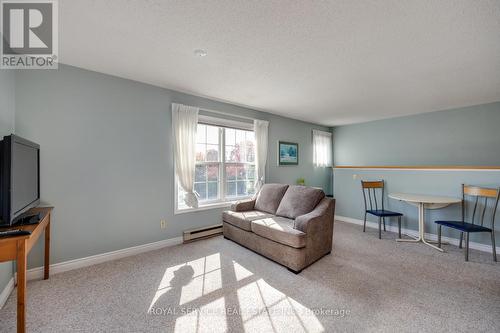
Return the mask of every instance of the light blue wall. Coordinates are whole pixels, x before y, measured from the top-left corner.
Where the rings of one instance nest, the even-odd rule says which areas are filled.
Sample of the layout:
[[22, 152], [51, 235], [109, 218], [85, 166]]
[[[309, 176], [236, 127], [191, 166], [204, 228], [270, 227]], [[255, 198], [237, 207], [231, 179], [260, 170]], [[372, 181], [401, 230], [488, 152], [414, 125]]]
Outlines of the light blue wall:
[[[15, 98], [15, 72], [11, 70], [4, 70], [0, 70], [0, 138], [3, 138], [3, 136], [8, 135], [14, 132]], [[8, 262], [0, 264], [0, 292], [1, 292], [12, 276], [12, 263]]]
[[3, 138], [3, 136], [8, 135], [14, 132], [15, 122], [15, 72], [11, 70], [4, 70], [0, 70], [0, 138]]
[[[16, 79], [16, 133], [38, 143], [41, 147], [41, 196], [43, 202], [55, 206], [51, 241], [51, 263], [56, 263], [180, 236], [183, 230], [220, 223], [222, 208], [174, 216], [174, 177], [171, 135], [171, 103], [174, 102], [263, 119], [270, 120], [267, 182], [294, 183], [298, 177], [304, 177], [310, 185], [325, 187], [328, 192], [331, 181], [331, 169], [314, 169], [312, 165], [311, 132], [312, 128], [327, 129], [323, 127], [189, 95], [107, 75], [62, 65], [59, 70], [34, 70], [18, 72]], [[299, 167], [277, 167], [277, 146], [278, 139], [300, 143], [300, 160]], [[29, 267], [41, 266], [42, 253], [40, 244], [32, 252], [29, 259]], [[160, 219], [167, 219], [167, 229], [160, 229]]]
[[334, 159], [335, 165], [353, 165], [357, 166], [372, 165], [500, 165], [500, 102], [464, 108], [427, 113], [412, 116], [402, 117], [344, 126], [334, 128]]
[[[500, 166], [500, 132], [498, 128], [500, 121], [500, 102], [453, 110], [449, 110], [333, 128], [335, 165], [373, 166], [383, 165], [477, 165]], [[334, 169], [334, 193], [337, 200], [336, 215], [359, 219], [363, 219], [363, 200], [359, 179], [385, 179], [387, 188], [386, 193], [400, 192], [445, 195], [461, 197], [461, 183], [492, 186], [500, 186], [500, 171], [435, 171]], [[405, 214], [405, 227], [418, 230], [418, 214], [415, 207], [386, 198], [387, 208], [399, 211]], [[460, 218], [459, 204], [439, 210], [427, 211], [426, 230], [435, 234], [434, 220], [444, 218]], [[489, 234], [478, 235], [472, 235], [470, 240], [490, 245]], [[444, 235], [458, 237], [457, 232], [446, 230]], [[497, 227], [500, 226], [500, 211], [497, 215]], [[500, 240], [497, 232], [497, 245]]]

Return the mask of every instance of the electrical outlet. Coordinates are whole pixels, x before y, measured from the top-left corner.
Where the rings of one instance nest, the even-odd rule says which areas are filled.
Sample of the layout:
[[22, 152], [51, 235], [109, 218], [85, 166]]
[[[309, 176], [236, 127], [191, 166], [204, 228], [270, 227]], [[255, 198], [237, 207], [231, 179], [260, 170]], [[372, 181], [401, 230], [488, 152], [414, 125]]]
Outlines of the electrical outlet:
[[353, 174], [352, 177], [355, 181], [358, 177], [358, 175], [357, 174]]
[[161, 221], [160, 219], [160, 227], [161, 229], [165, 229], [166, 227], [166, 220], [162, 219]]

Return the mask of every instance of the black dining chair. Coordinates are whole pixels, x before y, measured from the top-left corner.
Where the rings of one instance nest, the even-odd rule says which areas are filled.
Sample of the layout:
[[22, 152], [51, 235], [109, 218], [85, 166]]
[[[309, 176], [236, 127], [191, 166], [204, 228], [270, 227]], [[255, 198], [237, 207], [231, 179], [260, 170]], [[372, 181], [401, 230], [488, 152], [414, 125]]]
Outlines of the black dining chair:
[[[497, 259], [496, 257], [495, 236], [494, 229], [495, 217], [500, 196], [500, 188], [490, 188], [466, 185], [462, 184], [462, 204], [461, 202], [462, 217], [461, 221], [447, 221], [439, 220], [434, 222], [439, 225], [438, 230], [438, 247], [441, 247], [441, 230], [443, 226], [455, 229], [461, 231], [460, 238], [459, 248], [462, 248], [462, 240], [465, 232], [465, 261], [468, 261], [469, 245], [469, 233], [488, 232], [491, 234], [491, 238], [493, 259], [496, 263]], [[491, 211], [491, 227], [484, 226], [484, 220], [487, 210]], [[465, 221], [466, 210], [467, 206], [471, 207], [473, 202], [473, 208], [470, 223]], [[493, 204], [488, 205], [488, 199], [493, 199]], [[478, 206], [482, 206], [482, 212], [480, 212], [481, 208]], [[476, 217], [478, 222], [476, 225]], [[482, 204], [480, 202], [480, 197], [482, 202]]]
[[[361, 181], [361, 184], [363, 193], [365, 212], [364, 217], [363, 232], [365, 232], [366, 227], [366, 223], [367, 213], [378, 217], [379, 235], [379, 239], [381, 239], [381, 224], [383, 220], [384, 231], [386, 231], [386, 227], [385, 220], [386, 217], [398, 217], [398, 235], [401, 239], [401, 218], [403, 214], [387, 210], [384, 209], [384, 180], [378, 181]], [[377, 198], [377, 192], [380, 193], [379, 196], [381, 205], [381, 209], [379, 210]], [[367, 199], [367, 195], [368, 196], [369, 208], [368, 210]]]

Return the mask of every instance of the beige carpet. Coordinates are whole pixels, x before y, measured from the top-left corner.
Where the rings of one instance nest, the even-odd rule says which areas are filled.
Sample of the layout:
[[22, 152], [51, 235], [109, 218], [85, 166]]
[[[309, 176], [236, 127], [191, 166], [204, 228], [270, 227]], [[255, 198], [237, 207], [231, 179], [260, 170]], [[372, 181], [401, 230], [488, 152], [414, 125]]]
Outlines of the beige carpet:
[[[300, 275], [295, 275], [284, 268], [230, 241], [220, 237], [165, 249], [52, 276], [49, 281], [33, 281], [28, 283], [28, 332], [263, 332], [404, 331], [500, 332], [500, 263], [493, 263], [489, 254], [471, 251], [471, 262], [465, 264], [461, 251], [450, 245], [444, 254], [422, 245], [395, 243], [395, 234], [385, 233], [383, 240], [378, 240], [375, 229], [363, 234], [359, 226], [336, 222], [334, 233], [334, 249], [331, 254], [303, 271]], [[15, 292], [0, 312], [0, 332], [15, 331]]]

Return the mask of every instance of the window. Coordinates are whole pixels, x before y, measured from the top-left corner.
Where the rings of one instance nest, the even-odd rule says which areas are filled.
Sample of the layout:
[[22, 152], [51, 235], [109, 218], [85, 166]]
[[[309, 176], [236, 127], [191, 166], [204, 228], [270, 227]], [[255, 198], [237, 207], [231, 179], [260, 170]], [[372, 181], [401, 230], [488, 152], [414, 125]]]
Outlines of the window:
[[[194, 188], [199, 197], [199, 207], [238, 200], [252, 196], [254, 192], [255, 178], [255, 139], [253, 130], [209, 124], [200, 122], [197, 128], [195, 177]], [[185, 192], [177, 183], [177, 210], [188, 209], [183, 200]]]
[[317, 130], [313, 130], [313, 160], [314, 166], [319, 167], [325, 167], [332, 166], [332, 133]]

